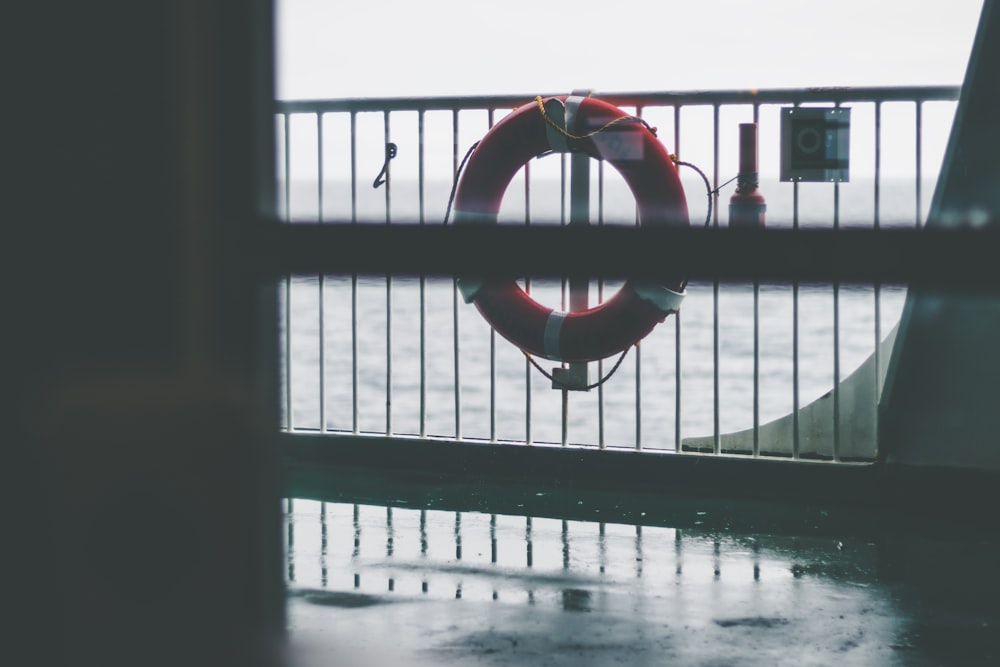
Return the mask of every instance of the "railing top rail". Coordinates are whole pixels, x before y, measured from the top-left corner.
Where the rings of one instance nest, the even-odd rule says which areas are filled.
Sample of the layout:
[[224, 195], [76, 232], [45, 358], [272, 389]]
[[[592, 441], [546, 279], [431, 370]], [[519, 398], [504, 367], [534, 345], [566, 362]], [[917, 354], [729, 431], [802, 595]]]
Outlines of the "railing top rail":
[[[720, 90], [665, 92], [599, 92], [601, 99], [619, 106], [693, 106], [704, 105], [826, 103], [916, 101], [953, 101], [958, 99], [961, 87], [949, 85], [925, 86], [781, 88], [770, 89]], [[355, 98], [303, 100], [279, 100], [275, 102], [275, 112], [280, 113], [373, 112], [394, 111], [449, 111], [469, 109], [513, 108], [531, 102], [538, 93], [519, 95], [491, 95]], [[566, 94], [564, 90], [559, 93], [546, 93], [543, 97]]]

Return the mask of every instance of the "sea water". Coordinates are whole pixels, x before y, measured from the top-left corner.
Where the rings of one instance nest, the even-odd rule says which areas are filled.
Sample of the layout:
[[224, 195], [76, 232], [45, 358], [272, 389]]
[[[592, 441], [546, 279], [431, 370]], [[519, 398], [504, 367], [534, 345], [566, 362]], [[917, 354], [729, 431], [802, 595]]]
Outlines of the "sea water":
[[[670, 316], [628, 354], [618, 370], [599, 389], [562, 396], [514, 345], [493, 334], [476, 309], [457, 296], [451, 279], [330, 275], [296, 278], [280, 286], [282, 347], [283, 420], [294, 428], [541, 442], [674, 449], [680, 438], [712, 434], [717, 424], [721, 433], [752, 427], [754, 416], [754, 285], [691, 282], [679, 318]], [[820, 397], [861, 364], [899, 319], [906, 293], [900, 285], [803, 284], [798, 287], [798, 355], [793, 354], [796, 304], [791, 284], [767, 284], [758, 287], [758, 419], [762, 424], [789, 413], [795, 404], [794, 377], [797, 366], [800, 407]], [[915, 226], [925, 214], [933, 182], [883, 178], [876, 188], [873, 180], [798, 185], [764, 180], [760, 187], [768, 202], [767, 227], [873, 227], [877, 210], [880, 227]], [[395, 178], [388, 189], [342, 182], [292, 181], [280, 204], [292, 222], [321, 219], [396, 224], [443, 225], [451, 182], [425, 183], [422, 197], [416, 180]], [[500, 212], [500, 223], [562, 224], [568, 214], [568, 195], [558, 181], [534, 177], [527, 205], [521, 176], [510, 185]], [[606, 177], [604, 188], [591, 187], [591, 217], [606, 224], [635, 224], [634, 201], [622, 182]], [[692, 225], [705, 225], [708, 199], [702, 181], [690, 172], [683, 177]], [[531, 280], [532, 297], [550, 307], [564, 308], [560, 280]], [[731, 186], [720, 191], [718, 225], [726, 225]], [[589, 365], [591, 382], [608, 373], [616, 358]], [[621, 284], [592, 282], [592, 304], [600, 289], [609, 298]], [[547, 371], [559, 364], [538, 360]]]

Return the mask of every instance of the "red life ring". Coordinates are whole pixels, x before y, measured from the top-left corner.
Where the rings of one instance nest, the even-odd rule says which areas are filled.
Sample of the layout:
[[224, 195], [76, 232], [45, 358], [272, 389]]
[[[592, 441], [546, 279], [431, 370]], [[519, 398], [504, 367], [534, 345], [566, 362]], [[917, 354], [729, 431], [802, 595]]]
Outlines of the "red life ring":
[[[454, 201], [455, 224], [496, 224], [503, 194], [516, 173], [529, 160], [551, 151], [583, 152], [597, 159], [605, 159], [619, 171], [637, 201], [639, 224], [689, 225], [684, 193], [673, 160], [648, 126], [609, 103], [589, 97], [563, 96], [520, 107], [497, 123], [484, 137], [470, 157], [458, 183]], [[583, 311], [559, 312], [537, 303], [513, 280], [478, 280], [465, 278], [458, 282], [465, 301], [474, 303], [485, 319], [499, 334], [529, 354], [556, 361], [583, 362], [606, 358], [623, 351], [641, 339], [669, 314], [677, 311], [684, 294], [681, 284], [665, 284], [643, 281], [629, 281], [608, 301]]]

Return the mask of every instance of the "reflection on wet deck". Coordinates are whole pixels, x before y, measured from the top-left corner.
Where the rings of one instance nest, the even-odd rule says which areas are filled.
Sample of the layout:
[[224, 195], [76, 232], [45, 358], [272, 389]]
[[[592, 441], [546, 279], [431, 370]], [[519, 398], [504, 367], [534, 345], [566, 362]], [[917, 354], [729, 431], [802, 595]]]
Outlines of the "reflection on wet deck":
[[[737, 533], [725, 530], [616, 523], [297, 500], [286, 501], [286, 559], [291, 637], [300, 664], [384, 665], [548, 664], [557, 665], [659, 664], [866, 664], [879, 665], [990, 664], [1000, 644], [991, 633], [1000, 621], [994, 576], [974, 577], [966, 571], [942, 575], [965, 546], [931, 540], [913, 552], [917, 542], [844, 536]], [[984, 553], [997, 554], [995, 545], [979, 545], [975, 560], [985, 564]]]

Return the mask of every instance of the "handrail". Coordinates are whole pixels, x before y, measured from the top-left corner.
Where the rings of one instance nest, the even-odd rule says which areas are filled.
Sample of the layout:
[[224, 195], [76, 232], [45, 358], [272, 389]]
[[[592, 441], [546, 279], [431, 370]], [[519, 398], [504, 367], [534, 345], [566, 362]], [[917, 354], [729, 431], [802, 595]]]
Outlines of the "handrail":
[[[617, 106], [692, 106], [698, 105], [825, 103], [916, 101], [953, 101], [958, 99], [961, 86], [937, 85], [936, 86], [842, 87], [792, 88], [663, 92], [599, 92], [601, 99]], [[275, 113], [375, 112], [394, 111], [448, 111], [472, 109], [513, 108], [528, 103], [540, 94], [544, 97], [567, 94], [568, 90], [555, 93], [528, 93], [521, 95], [491, 95], [357, 98], [300, 100], [279, 100], [275, 102]]]

